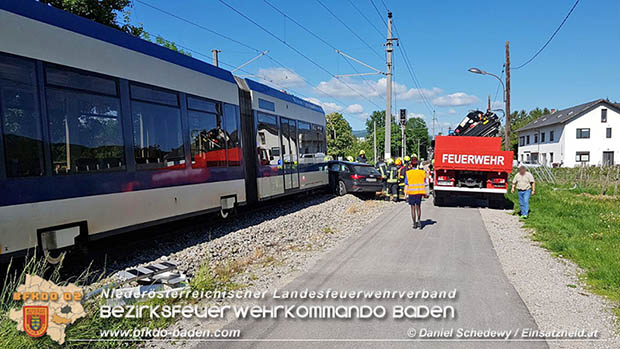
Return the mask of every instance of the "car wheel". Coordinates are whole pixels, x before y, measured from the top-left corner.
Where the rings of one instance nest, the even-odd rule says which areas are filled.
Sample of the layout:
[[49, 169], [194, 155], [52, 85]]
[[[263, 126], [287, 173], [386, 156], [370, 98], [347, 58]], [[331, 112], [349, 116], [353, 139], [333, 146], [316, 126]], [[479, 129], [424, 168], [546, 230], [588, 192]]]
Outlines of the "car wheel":
[[347, 188], [344, 182], [339, 180], [337, 190], [337, 195], [339, 196], [343, 196], [347, 194]]

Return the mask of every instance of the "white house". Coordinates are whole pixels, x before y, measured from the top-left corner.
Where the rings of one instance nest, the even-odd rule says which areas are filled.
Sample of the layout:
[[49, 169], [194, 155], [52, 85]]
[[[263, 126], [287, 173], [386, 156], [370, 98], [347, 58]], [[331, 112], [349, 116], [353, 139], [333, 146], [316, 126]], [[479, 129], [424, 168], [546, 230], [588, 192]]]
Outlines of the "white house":
[[571, 167], [582, 165], [611, 165], [620, 164], [620, 107], [606, 100], [600, 99], [558, 111], [552, 110], [551, 114], [546, 114], [517, 130], [519, 135], [518, 160], [527, 163], [538, 163], [548, 165]]

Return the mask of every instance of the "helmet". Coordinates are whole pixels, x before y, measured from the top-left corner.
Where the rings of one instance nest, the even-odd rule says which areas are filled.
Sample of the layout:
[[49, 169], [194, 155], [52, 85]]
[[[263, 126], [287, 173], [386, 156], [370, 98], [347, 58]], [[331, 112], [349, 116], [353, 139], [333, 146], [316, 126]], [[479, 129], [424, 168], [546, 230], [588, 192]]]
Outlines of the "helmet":
[[347, 156], [346, 159], [347, 161], [352, 162], [354, 161], [354, 158], [351, 156]]
[[411, 156], [412, 160], [413, 158], [417, 159], [417, 156], [414, 152]]
[[404, 159], [405, 162], [408, 162], [412, 159], [408, 156], [405, 156]]
[[364, 151], [363, 149], [359, 151], [359, 155], [365, 155], [365, 149]]
[[386, 161], [386, 162], [388, 165], [393, 163], [394, 161], [392, 158], [388, 158]]
[[397, 158], [395, 161], [395, 163], [398, 167], [399, 166], [403, 163], [402, 162], [401, 158]]

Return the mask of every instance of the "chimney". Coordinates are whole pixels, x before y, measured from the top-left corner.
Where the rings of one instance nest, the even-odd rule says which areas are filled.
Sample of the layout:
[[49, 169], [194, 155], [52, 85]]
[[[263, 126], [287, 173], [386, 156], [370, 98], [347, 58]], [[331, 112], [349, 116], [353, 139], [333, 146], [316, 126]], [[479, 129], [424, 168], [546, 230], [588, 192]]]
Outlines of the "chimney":
[[552, 108], [551, 110], [551, 114], [555, 113], [556, 111], [556, 109]]

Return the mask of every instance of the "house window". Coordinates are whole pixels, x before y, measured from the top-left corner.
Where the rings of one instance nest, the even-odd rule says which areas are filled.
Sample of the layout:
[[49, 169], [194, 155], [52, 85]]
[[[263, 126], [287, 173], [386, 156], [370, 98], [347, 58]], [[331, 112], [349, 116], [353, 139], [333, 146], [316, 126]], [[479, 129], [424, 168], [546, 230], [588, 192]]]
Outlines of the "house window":
[[545, 141], [545, 134], [543, 131], [541, 134], [541, 143], [544, 143]]
[[612, 138], [612, 128], [606, 128], [606, 138]]
[[602, 123], [606, 123], [607, 121], [607, 109], [601, 109], [601, 121]]
[[526, 137], [526, 144], [530, 144], [530, 137], [528, 134]]
[[588, 128], [580, 128], [576, 130], [576, 138], [579, 139], [589, 139], [590, 137], [590, 129]]
[[520, 142], [520, 146], [524, 146], [525, 144], [525, 138], [526, 137], [522, 136], [519, 138]]
[[538, 143], [538, 133], [535, 133], [534, 136], [534, 144]]
[[576, 162], [589, 162], [589, 157], [590, 153], [588, 152], [577, 152], [576, 155]]
[[549, 134], [549, 140], [550, 142], [554, 141], [554, 131], [550, 131]]
[[554, 159], [553, 155], [555, 154], [552, 152], [550, 152], [549, 155], [549, 162], [552, 163], [553, 163]]

